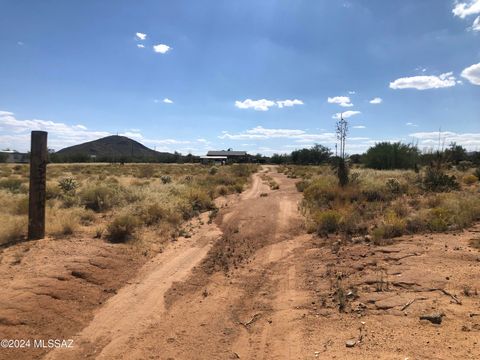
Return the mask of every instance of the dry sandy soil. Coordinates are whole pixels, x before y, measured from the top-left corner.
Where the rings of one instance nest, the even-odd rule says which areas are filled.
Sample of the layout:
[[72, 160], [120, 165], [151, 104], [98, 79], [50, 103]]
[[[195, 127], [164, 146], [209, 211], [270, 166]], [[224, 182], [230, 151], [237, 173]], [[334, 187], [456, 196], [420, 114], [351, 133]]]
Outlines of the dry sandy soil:
[[[154, 256], [145, 256], [130, 245], [114, 245], [90, 239], [45, 240], [11, 246], [1, 252], [0, 332], [2, 338], [33, 339], [74, 339], [73, 349], [0, 349], [0, 359], [351, 359], [480, 359], [480, 251], [469, 247], [469, 240], [480, 235], [480, 226], [460, 233], [403, 237], [386, 246], [376, 246], [361, 238], [346, 244], [334, 237], [322, 238], [306, 234], [298, 207], [302, 195], [295, 190], [295, 181], [275, 172], [273, 168], [262, 169], [280, 185], [280, 190], [271, 190], [259, 174], [254, 174], [251, 186], [243, 194], [217, 200], [221, 209], [214, 223], [210, 224], [206, 213], [186, 226], [193, 228], [191, 237], [178, 239]], [[442, 320], [440, 325], [419, 318], [424, 315], [435, 315], [432, 320]]]

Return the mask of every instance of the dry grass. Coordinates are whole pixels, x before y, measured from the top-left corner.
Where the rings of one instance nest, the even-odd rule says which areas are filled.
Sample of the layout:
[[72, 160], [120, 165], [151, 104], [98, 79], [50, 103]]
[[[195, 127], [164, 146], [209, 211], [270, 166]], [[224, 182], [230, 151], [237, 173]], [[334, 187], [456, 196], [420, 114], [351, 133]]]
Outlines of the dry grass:
[[[181, 223], [203, 211], [214, 210], [213, 198], [219, 196], [242, 191], [256, 166], [252, 165], [233, 165], [214, 168], [198, 165], [132, 164], [123, 165], [101, 164], [49, 164], [47, 171], [47, 189], [46, 230], [48, 236], [62, 237], [81, 232], [96, 237], [106, 235], [113, 240], [116, 227], [121, 230], [123, 215], [128, 214], [136, 225], [132, 227], [127, 226], [126, 232], [130, 233], [122, 241], [130, 237], [140, 229], [151, 228], [157, 233], [175, 235], [179, 230]], [[27, 228], [28, 200], [28, 165], [18, 165], [0, 164], [0, 201], [3, 205], [0, 209], [0, 245], [25, 238]]]
[[480, 184], [472, 174], [452, 170], [450, 174], [463, 181], [464, 185], [458, 190], [442, 193], [427, 192], [422, 185], [422, 174], [416, 174], [412, 171], [385, 171], [366, 169], [353, 169], [351, 173], [351, 183], [345, 188], [338, 187], [335, 175], [329, 167], [284, 166], [279, 170], [294, 178], [299, 178], [297, 189], [304, 194], [302, 209], [306, 216], [308, 230], [323, 235], [329, 233], [340, 233], [350, 236], [371, 235], [375, 243], [382, 243], [386, 240], [406, 234], [426, 232], [439, 232], [462, 229], [469, 226], [474, 222], [480, 220]]

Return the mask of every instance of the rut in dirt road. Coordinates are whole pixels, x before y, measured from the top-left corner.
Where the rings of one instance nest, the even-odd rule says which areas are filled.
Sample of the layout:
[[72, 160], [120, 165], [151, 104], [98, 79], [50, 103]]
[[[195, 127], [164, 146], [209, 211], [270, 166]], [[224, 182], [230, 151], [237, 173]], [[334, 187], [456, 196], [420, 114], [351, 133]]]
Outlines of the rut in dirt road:
[[[305, 235], [301, 236], [302, 219], [298, 212], [298, 203], [301, 196], [295, 189], [294, 181], [264, 167], [263, 173], [254, 174], [250, 188], [238, 197], [225, 200], [215, 224], [199, 225], [196, 234], [190, 239], [181, 239], [141, 269], [135, 281], [123, 288], [100, 309], [90, 324], [75, 337], [76, 350], [53, 351], [47, 355], [46, 359], [72, 359], [83, 358], [116, 359], [120, 358], [135, 359], [153, 358], [164, 359], [224, 359], [237, 356], [244, 358], [274, 358], [277, 351], [294, 356], [302, 347], [300, 330], [292, 326], [297, 313], [291, 310], [301, 301], [296, 290], [295, 264], [290, 262], [289, 255], [305, 241]], [[280, 186], [280, 190], [271, 190], [264, 176], [275, 180]], [[256, 320], [244, 326], [252, 315]]]

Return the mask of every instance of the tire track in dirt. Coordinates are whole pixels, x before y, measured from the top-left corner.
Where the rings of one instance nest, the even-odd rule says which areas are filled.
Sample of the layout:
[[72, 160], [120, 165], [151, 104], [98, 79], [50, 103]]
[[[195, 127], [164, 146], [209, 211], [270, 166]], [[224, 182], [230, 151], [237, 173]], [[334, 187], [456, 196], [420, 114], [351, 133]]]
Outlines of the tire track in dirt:
[[[141, 270], [135, 282], [125, 287], [99, 310], [94, 319], [76, 338], [76, 351], [52, 351], [46, 359], [72, 359], [85, 358], [108, 359], [143, 359], [148, 358], [169, 359], [222, 359], [235, 358], [248, 359], [299, 358], [302, 347], [302, 329], [294, 320], [300, 316], [295, 309], [303, 300], [292, 254], [300, 249], [309, 237], [301, 234], [302, 220], [297, 208], [301, 195], [296, 190], [294, 181], [281, 174], [272, 173], [270, 168], [264, 168], [281, 187], [273, 192], [262, 180], [259, 173], [253, 175], [251, 186], [233, 202], [224, 204], [219, 214], [217, 224], [204, 225], [192, 239], [184, 239], [155, 258]], [[247, 325], [241, 324], [258, 312], [259, 320]]]
[[174, 282], [183, 280], [195, 265], [199, 264], [211, 247], [213, 242], [222, 234], [215, 225], [205, 225], [190, 239], [184, 239], [180, 244], [171, 247], [151, 260], [146, 266], [142, 268], [134, 281], [128, 285], [124, 287], [101, 308], [87, 327], [79, 334], [75, 338], [76, 349], [53, 351], [47, 355], [45, 359], [63, 359], [84, 357], [89, 353], [100, 359], [108, 359], [119, 358], [127, 351], [123, 347], [129, 339], [144, 332], [149, 326], [159, 321], [164, 310], [164, 295]]

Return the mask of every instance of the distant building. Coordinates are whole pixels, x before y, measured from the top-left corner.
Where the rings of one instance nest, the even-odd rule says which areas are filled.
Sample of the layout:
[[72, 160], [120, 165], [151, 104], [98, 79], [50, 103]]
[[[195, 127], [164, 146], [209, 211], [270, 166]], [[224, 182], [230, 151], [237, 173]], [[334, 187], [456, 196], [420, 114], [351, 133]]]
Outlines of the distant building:
[[247, 162], [249, 159], [247, 152], [243, 151], [221, 150], [223, 151], [208, 151], [206, 156], [201, 156], [200, 158], [202, 162], [206, 163], [210, 162], [217, 163], [224, 163], [243, 162]]
[[28, 163], [29, 161], [29, 154], [27, 153], [21, 153], [17, 151], [11, 150], [2, 150], [4, 151], [0, 151], [0, 159], [5, 159], [4, 161], [8, 163]]

